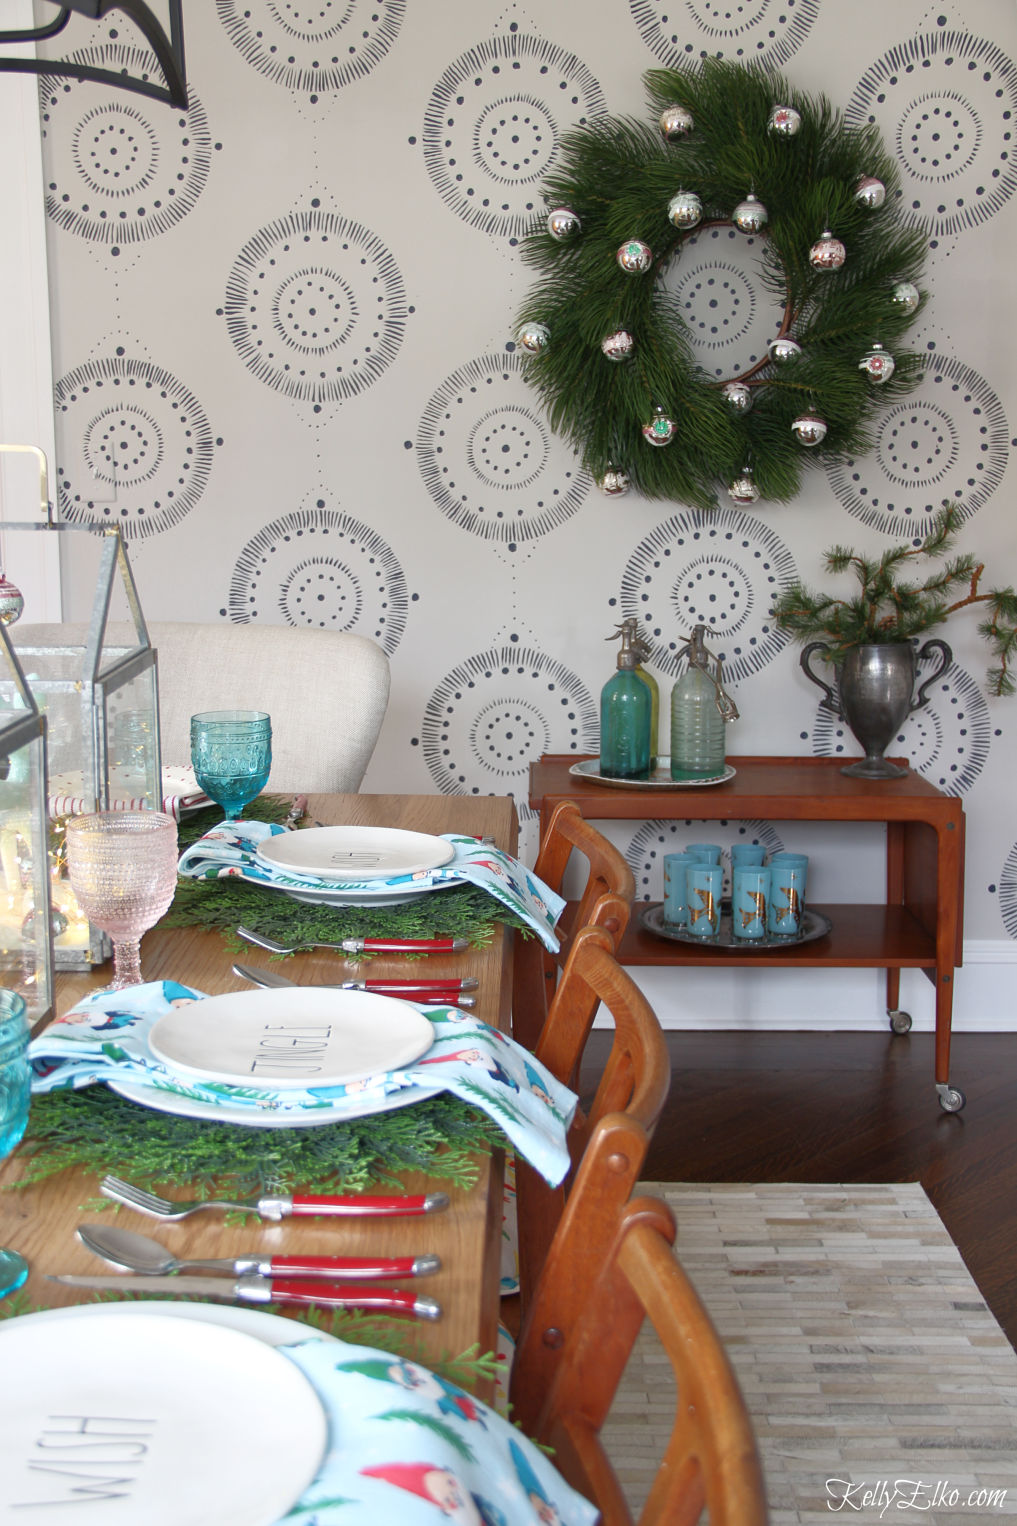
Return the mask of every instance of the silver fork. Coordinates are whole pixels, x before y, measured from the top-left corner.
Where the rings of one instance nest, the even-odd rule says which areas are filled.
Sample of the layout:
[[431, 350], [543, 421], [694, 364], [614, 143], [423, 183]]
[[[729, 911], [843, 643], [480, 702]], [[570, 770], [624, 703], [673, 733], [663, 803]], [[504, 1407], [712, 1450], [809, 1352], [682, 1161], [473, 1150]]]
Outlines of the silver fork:
[[[106, 1175], [100, 1183], [100, 1191], [104, 1196], [153, 1217], [168, 1221], [178, 1220], [204, 1209], [228, 1210], [249, 1208], [255, 1206], [248, 1202], [219, 1200], [194, 1200], [178, 1202], [170, 1201], [144, 1190], [113, 1175]], [[253, 1176], [250, 1180], [253, 1187], [256, 1180]]]
[[309, 949], [318, 948], [340, 951], [347, 951], [345, 943], [321, 943], [290, 945], [281, 943], [266, 936], [254, 932], [241, 924], [236, 930], [238, 936], [244, 941], [276, 954], [291, 954]]
[[257, 1213], [260, 1217], [275, 1221], [291, 1216], [330, 1216], [371, 1217], [428, 1214], [444, 1211], [451, 1201], [445, 1192], [383, 1196], [358, 1195], [268, 1194], [246, 1200], [169, 1201], [112, 1175], [106, 1175], [99, 1184], [102, 1194], [142, 1213], [166, 1222], [178, 1221], [202, 1210], [235, 1210]]

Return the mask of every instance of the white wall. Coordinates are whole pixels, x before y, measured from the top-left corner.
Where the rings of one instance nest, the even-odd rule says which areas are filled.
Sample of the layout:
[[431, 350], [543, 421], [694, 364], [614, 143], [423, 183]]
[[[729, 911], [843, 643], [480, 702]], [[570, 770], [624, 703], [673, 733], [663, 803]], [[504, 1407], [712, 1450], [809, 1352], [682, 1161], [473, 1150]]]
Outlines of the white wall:
[[[740, 7], [729, 24], [691, 0], [664, 9], [648, 0], [592, 8], [587, 0], [450, 0], [440, 7], [392, 0], [327, 9], [286, 33], [268, 0], [186, 6], [190, 113], [79, 84], [43, 102], [61, 511], [124, 524], [148, 617], [326, 623], [377, 637], [392, 657], [393, 698], [367, 788], [514, 793], [533, 849], [526, 766], [540, 751], [596, 750], [596, 698], [612, 664], [605, 638], [638, 588], [648, 590], [664, 632], [676, 626], [674, 588], [698, 569], [730, 592], [723, 641], [756, 639], [756, 659], [729, 668], [742, 718], [729, 736], [731, 753], [835, 753], [845, 741], [826, 721], [790, 647], [768, 627], [771, 576], [817, 578], [821, 550], [836, 542], [882, 547], [956, 493], [969, 508], [967, 545], [988, 561], [994, 582], [1017, 582], [1008, 474], [1017, 398], [1012, 338], [1017, 20], [1011, 0], [822, 2]], [[871, 454], [848, 469], [813, 471], [795, 504], [701, 515], [682, 506], [600, 496], [549, 430], [511, 352], [515, 315], [531, 278], [515, 253], [562, 129], [603, 112], [645, 115], [641, 73], [704, 50], [768, 60], [801, 88], [878, 123], [930, 238], [926, 307], [914, 343], [928, 354], [927, 381], [905, 406], [886, 411]], [[983, 698], [985, 655], [971, 622], [948, 630], [956, 661], [900, 744], [927, 778], [964, 797], [968, 821], [966, 925], [970, 965], [957, 983], [957, 1027], [1015, 1026], [1009, 971], [1017, 941], [1017, 808], [1011, 758], [1017, 703]], [[665, 1023], [883, 1026], [876, 975], [754, 978], [719, 971], [690, 980], [651, 978]], [[879, 898], [882, 867], [879, 841], [837, 846], [818, 833], [805, 844], [838, 898]], [[932, 987], [917, 978], [907, 1002], [920, 1025], [930, 1017]], [[638, 866], [654, 824], [621, 837]], [[90, 590], [74, 587], [68, 614], [83, 614]]]

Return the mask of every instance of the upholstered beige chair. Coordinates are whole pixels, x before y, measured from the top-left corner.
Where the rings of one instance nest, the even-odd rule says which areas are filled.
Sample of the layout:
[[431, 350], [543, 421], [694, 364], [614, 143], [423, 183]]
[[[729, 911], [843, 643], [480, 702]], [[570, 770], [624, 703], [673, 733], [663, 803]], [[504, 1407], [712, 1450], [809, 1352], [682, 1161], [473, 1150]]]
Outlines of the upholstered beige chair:
[[[149, 622], [148, 630], [157, 654], [163, 764], [188, 764], [190, 756], [189, 730], [191, 714], [204, 710], [241, 708], [266, 710], [272, 717], [273, 765], [268, 788], [280, 792], [324, 793], [358, 791], [377, 741], [389, 697], [390, 674], [387, 656], [373, 641], [357, 634], [300, 627], [223, 623]], [[17, 647], [85, 644], [86, 625], [19, 625], [16, 634]], [[112, 624], [108, 633], [111, 644], [136, 645], [132, 629]]]

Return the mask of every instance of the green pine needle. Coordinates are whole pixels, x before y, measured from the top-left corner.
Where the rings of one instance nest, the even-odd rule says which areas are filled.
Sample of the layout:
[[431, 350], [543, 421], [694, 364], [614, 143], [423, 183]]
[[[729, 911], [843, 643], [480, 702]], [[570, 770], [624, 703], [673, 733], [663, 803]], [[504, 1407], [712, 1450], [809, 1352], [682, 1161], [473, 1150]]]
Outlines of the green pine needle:
[[[647, 72], [648, 118], [607, 117], [566, 134], [543, 191], [549, 205], [568, 206], [580, 217], [580, 232], [560, 242], [540, 222], [522, 243], [522, 258], [537, 274], [518, 321], [547, 327], [549, 343], [527, 359], [525, 372], [555, 429], [572, 445], [595, 480], [613, 466], [645, 497], [677, 500], [704, 509], [748, 466], [764, 500], [789, 501], [798, 491], [806, 467], [868, 450], [873, 409], [902, 397], [921, 378], [921, 356], [906, 351], [904, 338], [916, 315], [893, 298], [897, 283], [919, 281], [926, 256], [926, 237], [907, 223], [899, 201], [897, 168], [873, 127], [849, 128], [825, 98], [805, 95], [762, 67], [706, 58], [687, 68]], [[743, 374], [755, 401], [750, 412], [735, 415], [719, 391], [723, 382], [696, 363], [681, 307], [662, 281], [696, 231], [675, 228], [667, 204], [680, 188], [698, 194], [705, 210], [701, 228], [730, 224], [734, 207], [752, 191], [770, 212], [762, 251], [762, 283], [773, 305], [773, 335], [790, 333], [804, 349], [801, 356], [780, 366], [761, 361]], [[816, 271], [808, 252], [828, 227], [845, 244], [847, 259], [839, 271]], [[657, 124], [662, 110], [674, 102], [689, 108], [695, 124], [689, 136], [666, 142]], [[654, 258], [650, 272], [628, 275], [616, 262], [617, 249], [635, 238], [649, 245]], [[806, 410], [820, 414], [829, 429], [822, 444], [803, 450], [790, 426]], [[860, 369], [861, 359], [878, 341], [896, 362], [893, 377], [877, 385]], [[769, 113], [776, 102], [794, 105], [803, 118], [797, 135], [777, 138], [768, 129]], [[648, 444], [641, 433], [659, 408], [675, 422], [675, 439], [663, 448]], [[614, 363], [601, 352], [602, 339], [623, 328], [636, 343], [631, 358]], [[878, 210], [861, 206], [855, 191], [864, 175], [883, 180], [887, 198]]]
[[847, 547], [835, 546], [824, 554], [824, 566], [829, 573], [853, 575], [860, 591], [849, 599], [815, 592], [798, 580], [778, 598], [770, 613], [776, 624], [798, 642], [826, 641], [832, 663], [841, 663], [850, 649], [867, 644], [906, 642], [940, 625], [961, 610], [978, 606], [989, 611], [977, 626], [978, 634], [988, 643], [997, 662], [986, 671], [987, 691], [997, 698], [1015, 693], [1012, 669], [1017, 661], [1017, 592], [1011, 587], [982, 591], [979, 584], [985, 567], [970, 553], [954, 556], [941, 568], [929, 570], [923, 579], [903, 577], [915, 562], [941, 558], [950, 550], [960, 524], [957, 505], [945, 504], [924, 539], [917, 545], [898, 545], [871, 561]]

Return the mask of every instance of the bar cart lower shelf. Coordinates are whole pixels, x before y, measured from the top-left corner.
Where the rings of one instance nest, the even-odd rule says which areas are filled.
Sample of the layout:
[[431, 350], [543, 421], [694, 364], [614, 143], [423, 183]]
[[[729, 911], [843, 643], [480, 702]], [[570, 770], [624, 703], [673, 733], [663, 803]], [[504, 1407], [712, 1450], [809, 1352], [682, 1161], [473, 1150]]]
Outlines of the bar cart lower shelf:
[[659, 936], [641, 926], [638, 906], [618, 950], [621, 963], [632, 966], [719, 965], [753, 968], [879, 968], [886, 969], [887, 1015], [893, 1033], [907, 1033], [912, 1019], [899, 1006], [901, 968], [922, 969], [936, 990], [935, 1084], [940, 1106], [949, 1113], [963, 1109], [964, 1094], [948, 1082], [954, 970], [961, 964], [964, 850], [964, 817], [960, 799], [947, 796], [913, 772], [892, 780], [858, 780], [841, 774], [843, 759], [776, 757], [730, 758], [735, 777], [709, 789], [644, 790], [603, 786], [571, 773], [575, 755], [547, 755], [530, 766], [530, 804], [541, 812], [541, 831], [560, 799], [572, 799], [587, 818], [611, 820], [680, 819], [701, 822], [757, 819], [784, 821], [859, 821], [883, 823], [886, 829], [885, 903], [814, 906], [832, 923], [828, 934], [781, 949], [699, 947]]

